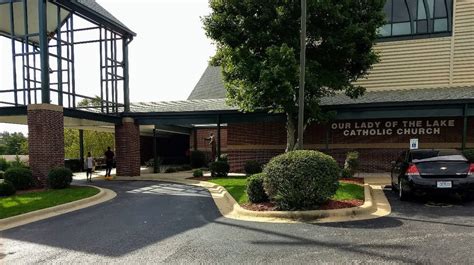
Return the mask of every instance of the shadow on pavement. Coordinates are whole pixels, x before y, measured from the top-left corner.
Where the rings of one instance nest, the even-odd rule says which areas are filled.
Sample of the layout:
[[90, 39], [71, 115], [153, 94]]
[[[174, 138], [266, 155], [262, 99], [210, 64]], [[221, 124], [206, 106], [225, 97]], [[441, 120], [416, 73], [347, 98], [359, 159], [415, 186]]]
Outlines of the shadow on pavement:
[[113, 200], [88, 208], [4, 231], [2, 235], [3, 238], [28, 242], [60, 248], [101, 255], [118, 257], [161, 241], [165, 239], [208, 224], [221, 216], [208, 191], [201, 188], [169, 183], [145, 182], [115, 182], [93, 181], [94, 185], [112, 189], [119, 195]]
[[267, 229], [252, 227], [249, 225], [230, 223], [217, 220], [216, 223], [234, 228], [261, 233], [263, 234], [281, 238], [281, 240], [259, 240], [249, 242], [255, 245], [267, 245], [277, 247], [281, 247], [288, 246], [292, 247], [309, 246], [316, 248], [329, 248], [353, 254], [361, 254], [397, 262], [410, 263], [415, 263], [416, 261], [407, 257], [400, 256], [390, 252], [389, 249], [396, 249], [403, 252], [403, 250], [408, 248], [408, 246], [401, 244], [356, 244], [353, 242], [340, 242], [338, 237], [330, 238], [325, 238], [325, 241], [297, 236], [294, 234], [285, 233]]

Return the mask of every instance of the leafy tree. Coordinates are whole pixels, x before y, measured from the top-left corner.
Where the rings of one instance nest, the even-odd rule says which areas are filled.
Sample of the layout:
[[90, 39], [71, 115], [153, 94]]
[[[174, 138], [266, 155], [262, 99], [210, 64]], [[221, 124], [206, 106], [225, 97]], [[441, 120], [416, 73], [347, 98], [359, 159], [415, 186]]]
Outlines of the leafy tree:
[[[299, 64], [300, 0], [210, 0], [211, 14], [203, 18], [204, 28], [208, 37], [215, 41], [217, 46], [217, 52], [210, 64], [222, 66], [229, 104], [237, 106], [243, 111], [254, 111], [260, 109], [287, 114], [287, 151], [295, 149], [297, 143], [295, 139], [298, 108]], [[378, 55], [371, 49], [377, 37], [377, 29], [384, 24], [383, 6], [386, 0], [308, 0], [307, 36], [306, 43], [307, 49], [305, 99], [305, 127], [313, 121], [323, 122], [331, 115], [322, 112], [319, 104], [322, 97], [329, 96], [342, 92], [352, 98], [362, 95], [366, 89], [354, 84], [356, 80], [366, 76], [372, 65], [378, 61]]]
[[2, 132], [4, 133], [0, 133], [0, 154], [7, 155], [24, 155], [28, 154], [28, 139], [20, 132], [8, 133], [10, 132]]
[[78, 107], [96, 107], [101, 106], [102, 100], [99, 96], [96, 95], [93, 99], [84, 99], [79, 102], [78, 103]]
[[[94, 157], [102, 157], [107, 147], [114, 147], [115, 137], [114, 139], [114, 134], [106, 132], [101, 132], [84, 130], [84, 150], [85, 154], [90, 151]], [[75, 129], [65, 129], [64, 133], [65, 153], [65, 158], [80, 158], [79, 137], [79, 130]]]
[[[106, 132], [91, 131], [85, 130], [84, 133], [84, 150], [85, 154], [90, 151], [93, 157], [101, 157], [104, 153], [108, 146], [113, 147], [115, 141], [114, 134]], [[75, 129], [65, 129], [64, 133], [65, 151], [65, 158], [80, 158], [79, 130]], [[95, 107], [100, 106], [101, 102], [101, 98], [99, 96], [95, 96], [94, 99], [85, 99], [81, 100], [78, 104], [79, 107]]]

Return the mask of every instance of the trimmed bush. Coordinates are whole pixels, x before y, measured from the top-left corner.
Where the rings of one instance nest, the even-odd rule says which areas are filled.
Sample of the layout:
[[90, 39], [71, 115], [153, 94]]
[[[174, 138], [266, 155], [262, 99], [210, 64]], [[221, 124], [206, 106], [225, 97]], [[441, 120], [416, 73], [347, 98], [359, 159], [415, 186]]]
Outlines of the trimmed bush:
[[11, 182], [7, 181], [5, 181], [0, 183], [0, 196], [10, 196], [15, 194], [16, 192], [16, 190], [14, 186]]
[[177, 168], [171, 167], [170, 167], [166, 169], [165, 172], [166, 173], [173, 173], [178, 172]]
[[196, 151], [191, 151], [190, 155], [190, 159], [191, 167], [194, 168], [198, 168], [202, 167], [206, 165], [206, 157], [205, 153], [201, 151], [195, 150]]
[[64, 163], [65, 167], [70, 169], [71, 171], [76, 172], [80, 172], [82, 170], [81, 165], [81, 160], [79, 159], [65, 159]]
[[211, 172], [211, 176], [214, 177], [225, 177], [228, 175], [230, 168], [229, 164], [227, 162], [223, 161], [218, 161], [210, 163], [209, 168]]
[[203, 177], [203, 171], [201, 169], [197, 169], [193, 171], [193, 177]]
[[[145, 166], [148, 168], [154, 168], [155, 162], [154, 158], [152, 158], [145, 162]], [[159, 172], [160, 168], [160, 167], [162, 163], [162, 159], [159, 157], [157, 157], [157, 168]]]
[[179, 167], [179, 171], [185, 171], [192, 170], [192, 167], [189, 165], [183, 165]]
[[0, 171], [6, 171], [10, 166], [10, 165], [6, 159], [4, 158], [0, 158]]
[[275, 157], [265, 166], [264, 172], [266, 175], [264, 183], [265, 191], [281, 210], [302, 210], [315, 209], [334, 195], [338, 187], [338, 181], [340, 173], [340, 169], [336, 161], [330, 156], [317, 151], [301, 150], [289, 152]]
[[344, 165], [344, 169], [346, 169], [350, 172], [351, 176], [354, 176], [357, 171], [359, 167], [359, 163], [358, 158], [359, 160], [359, 153], [356, 151], [351, 151], [353, 152], [348, 152], [346, 155], [346, 159]]
[[258, 173], [260, 174], [255, 174], [247, 178], [247, 185], [246, 192], [248, 196], [250, 202], [256, 203], [265, 202], [269, 200], [268, 196], [265, 191], [264, 188], [264, 182], [265, 174], [263, 173]]
[[228, 162], [228, 154], [221, 154], [218, 160], [221, 161]]
[[252, 160], [245, 162], [244, 168], [245, 172], [248, 176], [260, 173], [262, 172], [262, 166], [259, 162]]
[[5, 181], [7, 181], [13, 184], [16, 190], [24, 190], [29, 188], [33, 186], [34, 183], [31, 170], [21, 167], [12, 167], [5, 171], [4, 177]]
[[467, 149], [469, 150], [465, 150], [464, 149], [463, 154], [469, 161], [469, 162], [474, 163], [474, 149]]
[[341, 170], [341, 178], [352, 178], [353, 176], [350, 171], [350, 170], [345, 168]]
[[71, 170], [67, 168], [63, 167], [59, 167], [51, 170], [48, 174], [48, 184], [50, 188], [55, 189], [63, 189], [69, 187], [71, 182], [72, 182], [72, 178], [73, 174]]
[[1, 170], [0, 171], [0, 179], [4, 179], [4, 174], [5, 172]]

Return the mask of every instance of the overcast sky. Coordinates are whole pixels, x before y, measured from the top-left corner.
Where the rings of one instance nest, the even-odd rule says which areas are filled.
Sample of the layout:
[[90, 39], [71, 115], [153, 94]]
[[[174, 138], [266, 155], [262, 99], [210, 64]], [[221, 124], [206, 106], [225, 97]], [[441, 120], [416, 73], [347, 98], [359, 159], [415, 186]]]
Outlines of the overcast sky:
[[[131, 44], [129, 53], [131, 102], [146, 101], [157, 101], [182, 100], [186, 99], [204, 71], [210, 57], [214, 54], [215, 49], [210, 40], [206, 38], [202, 25], [200, 17], [209, 14], [208, 0], [97, 0], [100, 4], [131, 29], [136, 32], [137, 36]], [[76, 60], [77, 70], [91, 68], [99, 59], [82, 56]], [[100, 72], [94, 69], [89, 79], [77, 76], [78, 82], [77, 87], [90, 87], [89, 82], [98, 85], [95, 79]], [[16, 131], [27, 132], [26, 126], [9, 125], [0, 123], [0, 131]], [[1, 38], [1, 51], [10, 51], [8, 39]], [[88, 93], [96, 93], [96, 91], [84, 91]], [[2, 66], [4, 66], [4, 61], [2, 57]], [[83, 55], [88, 51], [82, 51]], [[81, 54], [80, 49], [76, 52]], [[11, 75], [6, 76], [11, 79]], [[4, 74], [2, 78], [6, 78]]]

